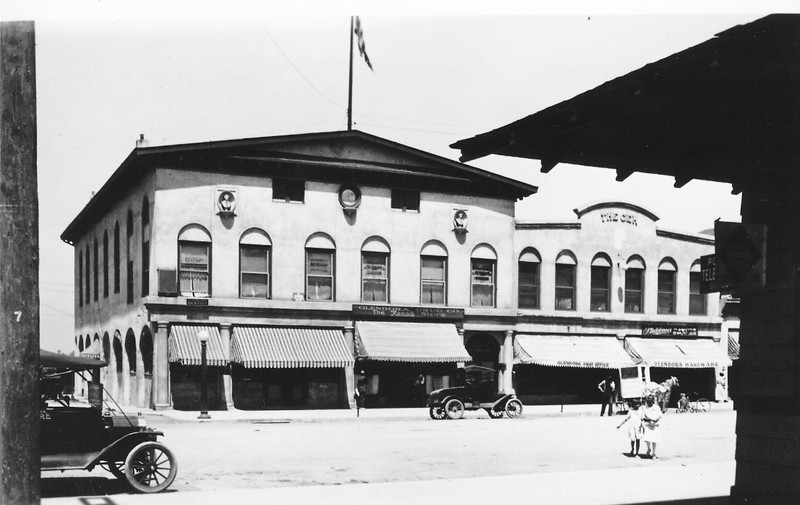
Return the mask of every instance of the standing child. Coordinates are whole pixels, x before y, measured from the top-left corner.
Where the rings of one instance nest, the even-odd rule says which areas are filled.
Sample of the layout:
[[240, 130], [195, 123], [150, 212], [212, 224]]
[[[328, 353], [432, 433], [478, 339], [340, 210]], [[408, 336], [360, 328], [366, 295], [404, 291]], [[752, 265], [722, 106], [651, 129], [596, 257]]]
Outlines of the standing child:
[[627, 417], [616, 427], [618, 429], [627, 422], [631, 422], [628, 426], [628, 431], [631, 447], [630, 456], [636, 456], [639, 452], [643, 428], [642, 427], [642, 412], [640, 409], [640, 403], [634, 399], [630, 404], [630, 408]]

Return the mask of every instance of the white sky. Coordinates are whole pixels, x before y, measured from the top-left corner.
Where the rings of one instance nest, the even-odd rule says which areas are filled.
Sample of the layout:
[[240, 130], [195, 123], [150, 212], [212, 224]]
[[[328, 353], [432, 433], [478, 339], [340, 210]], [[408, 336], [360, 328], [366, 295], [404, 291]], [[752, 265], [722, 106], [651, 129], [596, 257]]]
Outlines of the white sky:
[[[489, 12], [482, 1], [401, 2], [402, 9], [385, 2], [224, 2], [224, 9], [210, 2], [90, 1], [47, 1], [0, 0], [0, 21], [35, 19], [40, 235], [41, 342], [46, 349], [70, 351], [73, 339], [73, 248], [61, 242], [59, 235], [135, 146], [139, 133], [156, 145], [346, 129], [350, 13], [360, 15], [373, 72], [358, 58], [354, 63], [354, 128], [455, 160], [460, 153], [448, 147], [453, 142], [507, 124], [654, 61], [710, 39], [716, 33], [774, 12], [798, 12], [797, 2], [692, 2], [690, 10], [656, 2], [572, 2], [569, 9], [495, 1]], [[713, 227], [713, 219], [738, 220], [740, 199], [730, 195], [730, 186], [694, 180], [678, 191], [670, 178], [638, 174], [618, 183], [612, 170], [560, 165], [547, 175], [539, 173], [539, 162], [491, 156], [469, 164], [539, 186], [539, 193], [517, 204], [518, 220], [573, 220], [572, 210], [600, 200], [622, 200], [644, 206], [660, 217], [659, 227], [690, 233]]]

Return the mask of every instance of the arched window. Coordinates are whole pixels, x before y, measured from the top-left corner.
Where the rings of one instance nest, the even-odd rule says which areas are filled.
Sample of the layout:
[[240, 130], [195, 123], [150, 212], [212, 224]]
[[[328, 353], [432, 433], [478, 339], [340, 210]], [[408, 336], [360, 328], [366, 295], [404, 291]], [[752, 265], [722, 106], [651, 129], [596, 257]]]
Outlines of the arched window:
[[136, 363], [137, 363], [136, 354], [136, 348], [135, 337], [133, 331], [129, 329], [126, 335], [125, 348], [125, 352], [127, 356], [129, 371], [131, 375], [135, 375], [137, 370]]
[[643, 306], [644, 298], [644, 284], [645, 262], [638, 256], [633, 256], [627, 260], [625, 268], [625, 296], [624, 309], [626, 313], [642, 313], [644, 310]]
[[257, 229], [252, 229], [245, 232], [240, 239], [240, 298], [258, 298], [267, 299], [271, 298], [270, 281], [270, 261], [271, 241], [269, 237], [264, 231]]
[[126, 273], [127, 275], [126, 279], [127, 293], [127, 303], [133, 303], [134, 289], [133, 264], [133, 235], [134, 231], [133, 216], [132, 212], [128, 210], [126, 226], [126, 259], [127, 269]]
[[147, 196], [144, 196], [142, 204], [141, 225], [141, 249], [142, 253], [141, 262], [141, 286], [142, 296], [146, 296], [149, 294], [150, 256], [150, 222], [149, 201]]
[[205, 228], [199, 225], [188, 225], [181, 230], [178, 238], [179, 260], [179, 289], [181, 296], [190, 297], [209, 297], [211, 293], [211, 273], [210, 269], [211, 263], [211, 236]]
[[140, 342], [139, 346], [142, 357], [143, 365], [143, 371], [145, 375], [152, 375], [153, 369], [153, 348], [152, 335], [149, 328], [146, 325], [142, 330], [140, 337]]
[[701, 293], [701, 265], [699, 260], [696, 260], [691, 266], [689, 275], [690, 277], [690, 286], [689, 315], [707, 315], [707, 295]]
[[102, 258], [103, 280], [103, 294], [104, 298], [108, 297], [109, 293], [109, 257], [108, 252], [109, 246], [108, 235], [107, 231], [104, 231], [103, 236], [103, 253]]
[[420, 253], [420, 298], [421, 304], [443, 305], [447, 305], [447, 264], [448, 252], [444, 245], [439, 241], [431, 240], [424, 245]]
[[389, 286], [390, 248], [387, 242], [383, 239], [379, 237], [371, 237], [364, 242], [361, 251], [361, 256], [362, 272], [361, 279], [362, 283], [361, 298], [362, 302], [374, 302], [389, 303]]
[[593, 259], [591, 265], [591, 280], [590, 311], [606, 312], [610, 311], [610, 295], [611, 291], [610, 286], [612, 264], [610, 258], [607, 254], [599, 253]]
[[471, 306], [484, 307], [496, 307], [496, 279], [497, 255], [493, 248], [486, 244], [480, 244], [472, 251], [471, 258]]
[[120, 231], [119, 224], [117, 221], [115, 224], [113, 239], [113, 252], [114, 274], [114, 293], [116, 294], [120, 292]]
[[335, 245], [333, 241], [327, 234], [318, 233], [311, 236], [307, 241], [305, 246], [306, 256], [306, 300], [317, 301], [335, 301]]
[[569, 251], [563, 251], [556, 257], [555, 272], [555, 310], [576, 310], [576, 279], [577, 261], [573, 253]]
[[658, 314], [676, 314], [676, 278], [677, 266], [674, 260], [670, 258], [665, 258], [660, 263], [658, 269], [658, 303], [657, 310]]
[[518, 265], [518, 304], [519, 308], [532, 309], [540, 309], [540, 273], [541, 257], [535, 249], [531, 248], [525, 248], [519, 258]]

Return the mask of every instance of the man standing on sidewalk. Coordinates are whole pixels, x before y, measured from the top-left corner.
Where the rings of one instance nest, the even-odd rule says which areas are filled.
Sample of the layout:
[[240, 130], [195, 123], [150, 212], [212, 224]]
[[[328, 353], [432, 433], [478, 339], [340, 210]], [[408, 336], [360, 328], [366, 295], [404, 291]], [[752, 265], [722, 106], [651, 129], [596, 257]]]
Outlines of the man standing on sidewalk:
[[598, 389], [602, 394], [601, 416], [603, 416], [607, 405], [608, 409], [608, 416], [613, 415], [613, 406], [616, 390], [615, 392], [616, 387], [615, 382], [610, 374], [597, 385]]

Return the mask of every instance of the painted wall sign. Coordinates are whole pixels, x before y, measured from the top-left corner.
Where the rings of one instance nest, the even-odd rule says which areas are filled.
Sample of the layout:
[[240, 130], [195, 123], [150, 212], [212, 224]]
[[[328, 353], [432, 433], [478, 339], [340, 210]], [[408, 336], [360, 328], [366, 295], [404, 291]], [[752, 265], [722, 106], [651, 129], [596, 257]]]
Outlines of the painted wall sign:
[[642, 335], [653, 336], [663, 336], [667, 335], [672, 336], [698, 336], [698, 329], [695, 327], [679, 327], [657, 326], [642, 326]]
[[353, 304], [353, 317], [360, 317], [402, 318], [411, 319], [428, 319], [451, 320], [461, 320], [464, 316], [464, 309], [432, 307], [403, 307], [395, 306], [375, 305]]
[[613, 212], [605, 212], [600, 214], [600, 218], [602, 223], [607, 223], [616, 222], [629, 224], [634, 226], [638, 226], [637, 219], [635, 215], [625, 213]]

